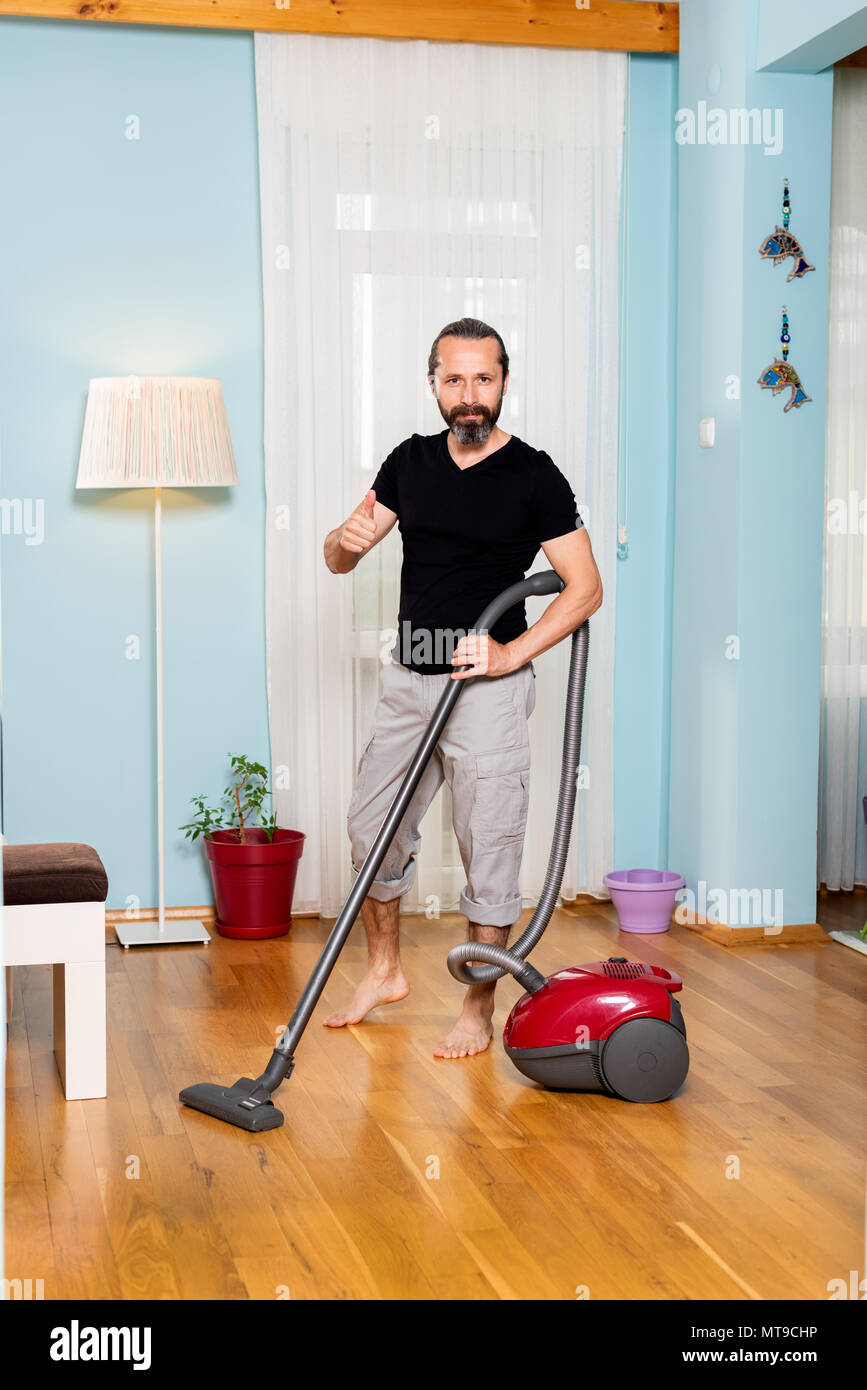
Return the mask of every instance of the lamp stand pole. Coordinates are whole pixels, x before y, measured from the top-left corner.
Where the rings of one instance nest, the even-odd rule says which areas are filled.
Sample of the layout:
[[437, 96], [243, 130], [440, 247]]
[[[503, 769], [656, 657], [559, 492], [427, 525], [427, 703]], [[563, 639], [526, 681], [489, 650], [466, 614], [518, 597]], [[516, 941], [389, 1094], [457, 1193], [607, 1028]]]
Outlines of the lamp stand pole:
[[203, 924], [194, 920], [165, 920], [165, 841], [163, 687], [162, 584], [162, 520], [161, 489], [158, 485], [155, 489], [154, 514], [155, 558], [156, 684], [158, 891], [158, 913], [156, 925], [152, 920], [124, 920], [114, 926], [120, 944], [127, 950], [130, 946], [193, 943], [209, 944], [211, 938]]

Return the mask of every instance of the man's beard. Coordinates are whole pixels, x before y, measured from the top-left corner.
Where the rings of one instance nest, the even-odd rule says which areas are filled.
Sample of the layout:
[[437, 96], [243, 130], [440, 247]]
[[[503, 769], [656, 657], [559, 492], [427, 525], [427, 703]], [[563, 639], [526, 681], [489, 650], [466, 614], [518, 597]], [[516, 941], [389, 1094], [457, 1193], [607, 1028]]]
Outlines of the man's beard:
[[501, 410], [503, 397], [502, 393], [494, 410], [482, 405], [474, 406], [474, 414], [479, 418], [465, 419], [459, 418], [467, 407], [459, 406], [448, 412], [444, 410], [437, 397], [437, 402], [443, 418], [460, 445], [482, 445], [487, 441], [499, 417]]

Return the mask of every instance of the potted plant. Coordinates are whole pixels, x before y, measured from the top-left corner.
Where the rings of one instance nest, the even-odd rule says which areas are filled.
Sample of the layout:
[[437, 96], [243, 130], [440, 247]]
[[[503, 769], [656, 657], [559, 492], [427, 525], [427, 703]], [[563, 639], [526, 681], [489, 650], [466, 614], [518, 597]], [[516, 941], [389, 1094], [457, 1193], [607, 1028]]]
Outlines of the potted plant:
[[305, 835], [298, 831], [277, 827], [274, 813], [265, 814], [264, 799], [270, 796], [267, 768], [241, 755], [229, 755], [233, 777], [218, 806], [208, 805], [203, 795], [191, 799], [197, 813], [192, 821], [180, 828], [191, 841], [203, 837], [213, 883], [217, 913], [216, 930], [225, 937], [256, 939], [285, 935], [291, 926], [293, 892]]

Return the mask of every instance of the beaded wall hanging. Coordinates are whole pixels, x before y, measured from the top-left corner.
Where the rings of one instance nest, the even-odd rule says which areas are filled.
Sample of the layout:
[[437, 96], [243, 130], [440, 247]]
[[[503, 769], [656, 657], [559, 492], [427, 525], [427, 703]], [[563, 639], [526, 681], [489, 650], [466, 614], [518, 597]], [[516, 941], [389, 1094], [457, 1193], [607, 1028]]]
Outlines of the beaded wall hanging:
[[785, 304], [782, 310], [782, 325], [780, 337], [782, 356], [774, 358], [774, 362], [762, 372], [758, 380], [760, 387], [771, 390], [774, 397], [787, 387], [792, 391], [790, 397], [784, 408], [784, 413], [788, 412], [793, 406], [798, 407], [805, 402], [812, 399], [806, 394], [796, 371], [788, 362], [788, 357], [790, 340], [789, 321]]
[[789, 230], [791, 210], [788, 179], [785, 178], [782, 211], [783, 226], [777, 225], [774, 233], [765, 238], [759, 249], [759, 253], [762, 258], [771, 259], [775, 267], [789, 257], [793, 257], [794, 265], [787, 278], [787, 283], [794, 278], [801, 278], [807, 272], [816, 268], [806, 260], [800, 243]]

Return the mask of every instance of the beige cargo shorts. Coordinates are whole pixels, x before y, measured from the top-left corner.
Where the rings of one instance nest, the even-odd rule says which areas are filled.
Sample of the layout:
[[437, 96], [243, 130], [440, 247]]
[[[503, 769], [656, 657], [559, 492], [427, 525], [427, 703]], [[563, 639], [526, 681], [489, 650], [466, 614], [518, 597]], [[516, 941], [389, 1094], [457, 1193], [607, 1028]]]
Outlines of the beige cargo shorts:
[[[530, 753], [528, 719], [535, 705], [535, 674], [532, 663], [501, 677], [478, 676], [467, 680], [369, 891], [371, 897], [385, 902], [405, 894], [414, 882], [422, 819], [444, 780], [451, 790], [454, 828], [467, 881], [460, 898], [460, 911], [475, 923], [507, 928], [519, 919], [523, 907], [518, 884], [529, 799]], [[390, 807], [419, 742], [450, 677], [449, 673], [422, 675], [392, 661], [383, 669], [382, 692], [376, 707], [372, 730], [361, 755], [347, 817], [353, 873], [356, 877]]]

